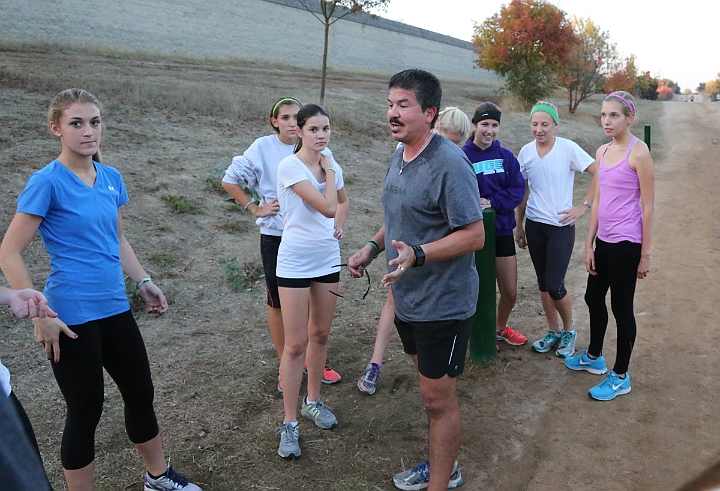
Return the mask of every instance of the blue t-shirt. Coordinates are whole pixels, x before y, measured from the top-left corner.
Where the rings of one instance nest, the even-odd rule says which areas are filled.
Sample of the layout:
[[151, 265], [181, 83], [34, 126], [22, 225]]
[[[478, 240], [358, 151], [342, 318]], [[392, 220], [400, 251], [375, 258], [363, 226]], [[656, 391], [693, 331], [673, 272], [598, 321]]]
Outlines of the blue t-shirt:
[[44, 292], [52, 309], [58, 312], [60, 319], [68, 325], [76, 325], [122, 313], [129, 309], [122, 272], [117, 221], [119, 208], [129, 200], [121, 175], [116, 169], [94, 162], [97, 174], [94, 186], [89, 187], [59, 161], [55, 160], [42, 169], [31, 175], [25, 189], [19, 197], [17, 211], [43, 217], [38, 231], [50, 258], [51, 273], [47, 280]]

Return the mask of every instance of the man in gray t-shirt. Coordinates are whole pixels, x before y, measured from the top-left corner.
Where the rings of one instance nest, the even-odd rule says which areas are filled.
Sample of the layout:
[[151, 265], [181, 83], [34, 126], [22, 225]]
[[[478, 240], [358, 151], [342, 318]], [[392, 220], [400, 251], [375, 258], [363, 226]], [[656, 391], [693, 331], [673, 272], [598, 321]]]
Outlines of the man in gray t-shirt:
[[432, 131], [439, 110], [442, 93], [438, 79], [428, 72], [414, 69], [397, 73], [389, 80], [388, 119], [394, 139], [404, 144], [393, 154], [383, 190], [384, 225], [368, 244], [349, 259], [348, 264], [353, 276], [361, 276], [377, 252], [385, 248], [389, 272], [381, 279], [385, 286], [392, 285], [395, 308], [395, 323], [406, 353], [411, 355], [419, 373], [420, 388], [430, 425], [430, 462], [396, 475], [393, 482], [401, 489], [423, 489], [438, 491], [459, 486], [463, 482], [456, 460], [462, 436], [461, 416], [456, 394], [456, 379], [463, 371], [471, 321], [478, 295], [478, 279], [473, 252], [483, 247], [485, 237], [477, 182], [469, 161], [461, 150], [448, 140]]

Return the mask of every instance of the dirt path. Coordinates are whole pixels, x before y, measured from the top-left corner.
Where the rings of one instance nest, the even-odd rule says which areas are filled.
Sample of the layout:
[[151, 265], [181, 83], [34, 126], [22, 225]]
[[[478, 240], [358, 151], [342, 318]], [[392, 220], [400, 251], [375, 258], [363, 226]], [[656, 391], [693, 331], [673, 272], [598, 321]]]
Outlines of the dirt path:
[[[534, 436], [525, 442], [525, 453], [517, 453], [518, 470], [507, 462], [507, 469], [495, 476], [498, 485], [482, 489], [525, 489], [534, 491], [563, 489], [612, 490], [672, 490], [718, 457], [720, 426], [717, 409], [720, 404], [720, 385], [717, 346], [720, 341], [715, 310], [719, 302], [720, 202], [718, 169], [720, 146], [713, 145], [712, 139], [720, 137], [720, 104], [664, 103], [664, 117], [652, 129], [660, 133], [665, 158], [656, 161], [656, 226], [651, 275], [639, 284], [637, 296], [638, 336], [630, 370], [633, 377], [633, 392], [612, 402], [600, 403], [590, 400], [584, 391], [600, 380], [592, 374], [561, 372], [551, 381], [555, 396], [540, 409]], [[605, 354], [610, 366], [614, 360], [615, 335], [610, 325]], [[583, 318], [587, 315], [583, 304], [576, 302], [575, 309]], [[578, 347], [586, 347], [588, 340], [585, 336]]]

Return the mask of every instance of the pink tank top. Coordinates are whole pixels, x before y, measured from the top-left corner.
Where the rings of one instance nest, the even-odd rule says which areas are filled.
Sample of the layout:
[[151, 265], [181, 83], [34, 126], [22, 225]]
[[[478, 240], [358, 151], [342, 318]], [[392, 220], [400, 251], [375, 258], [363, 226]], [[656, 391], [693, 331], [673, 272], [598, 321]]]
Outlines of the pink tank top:
[[628, 241], [635, 243], [642, 243], [642, 229], [643, 219], [640, 198], [640, 188], [637, 172], [631, 168], [628, 162], [628, 158], [637, 138], [633, 137], [623, 160], [613, 167], [605, 167], [604, 162], [604, 156], [611, 143], [603, 151], [598, 171], [598, 176], [600, 188], [600, 198], [598, 212], [598, 228], [597, 237], [606, 242], [613, 243]]

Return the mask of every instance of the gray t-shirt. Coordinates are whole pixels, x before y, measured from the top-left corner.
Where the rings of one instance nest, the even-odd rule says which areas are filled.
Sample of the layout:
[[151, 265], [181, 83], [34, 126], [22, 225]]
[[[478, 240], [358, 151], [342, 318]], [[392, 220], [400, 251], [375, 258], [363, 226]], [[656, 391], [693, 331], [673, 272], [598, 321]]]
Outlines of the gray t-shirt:
[[[385, 217], [385, 248], [387, 262], [397, 257], [397, 251], [391, 244], [392, 240], [402, 241], [411, 246], [435, 242], [458, 228], [483, 219], [476, 179], [470, 162], [460, 148], [445, 138], [435, 135], [429, 144], [418, 157], [403, 167], [402, 146], [397, 149], [391, 159], [382, 195]], [[392, 286], [397, 317], [406, 322], [431, 322], [466, 319], [475, 314], [479, 285], [473, 252], [455, 258], [426, 264], [421, 267], [408, 269]]]

